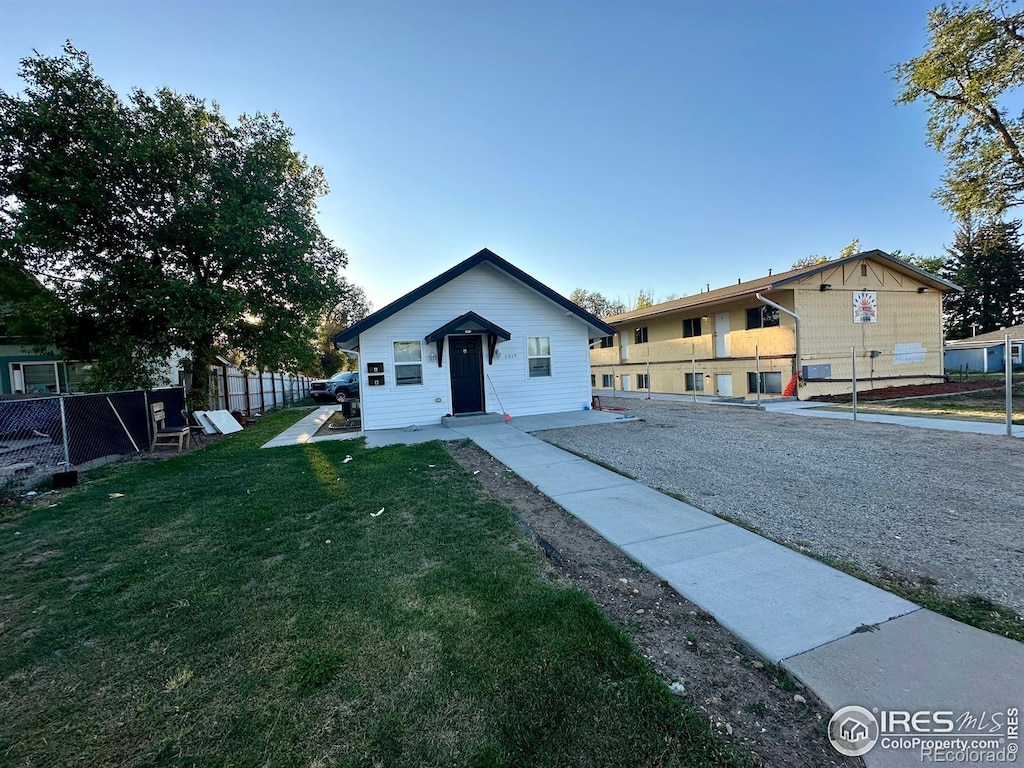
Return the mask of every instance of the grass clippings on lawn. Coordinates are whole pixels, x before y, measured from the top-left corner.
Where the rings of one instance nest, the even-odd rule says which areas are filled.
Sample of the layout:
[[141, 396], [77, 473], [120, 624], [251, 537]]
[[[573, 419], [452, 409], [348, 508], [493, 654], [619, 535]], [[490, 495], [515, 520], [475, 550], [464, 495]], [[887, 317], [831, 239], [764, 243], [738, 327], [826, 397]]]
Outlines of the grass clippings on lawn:
[[474, 481], [438, 444], [369, 450], [351, 441], [265, 450], [257, 447], [297, 418], [294, 412], [266, 417], [245, 432], [189, 455], [96, 473], [77, 489], [5, 510], [0, 525], [0, 751], [4, 764], [80, 766], [114, 765], [443, 766], [742, 765], [753, 762], [714, 735], [704, 715], [673, 694], [585, 594], [552, 579], [542, 557], [501, 504], [481, 499]]

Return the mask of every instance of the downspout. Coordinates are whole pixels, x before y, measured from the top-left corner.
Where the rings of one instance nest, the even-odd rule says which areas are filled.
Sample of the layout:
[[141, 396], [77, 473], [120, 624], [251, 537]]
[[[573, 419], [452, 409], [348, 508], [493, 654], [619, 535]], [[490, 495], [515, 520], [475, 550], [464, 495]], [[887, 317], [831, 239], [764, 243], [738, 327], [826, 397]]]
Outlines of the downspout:
[[801, 367], [800, 319], [797, 314], [766, 298], [761, 293], [755, 293], [756, 298], [763, 303], [776, 309], [794, 318], [795, 322], [795, 339], [794, 374], [799, 374]]

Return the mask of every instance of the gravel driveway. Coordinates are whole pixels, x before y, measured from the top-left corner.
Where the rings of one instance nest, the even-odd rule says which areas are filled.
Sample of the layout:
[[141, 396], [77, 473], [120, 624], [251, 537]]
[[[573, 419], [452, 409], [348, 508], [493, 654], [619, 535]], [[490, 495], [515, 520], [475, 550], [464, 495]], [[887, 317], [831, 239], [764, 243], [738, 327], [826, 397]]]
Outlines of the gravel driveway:
[[1024, 440], [865, 423], [826, 420], [733, 407], [602, 398], [609, 404], [627, 407], [640, 421], [543, 431], [536, 436], [624, 471], [649, 486], [679, 494], [696, 507], [743, 521], [784, 543], [855, 563], [874, 574], [935, 581], [937, 590], [950, 595], [977, 593], [1024, 613]]

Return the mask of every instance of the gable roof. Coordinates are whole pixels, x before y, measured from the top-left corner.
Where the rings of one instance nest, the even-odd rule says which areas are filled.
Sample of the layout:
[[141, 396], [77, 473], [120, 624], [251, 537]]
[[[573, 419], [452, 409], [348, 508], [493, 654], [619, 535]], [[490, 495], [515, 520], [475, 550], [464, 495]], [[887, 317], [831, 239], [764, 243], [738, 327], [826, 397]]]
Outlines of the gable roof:
[[1011, 336], [1011, 341], [1017, 341], [1024, 340], [1024, 325], [1017, 325], [962, 339], [947, 341], [945, 346], [955, 348], [977, 348], [990, 346], [1003, 343], [1007, 334]]
[[605, 318], [609, 323], [624, 322], [719, 303], [725, 301], [772, 291], [812, 275], [830, 270], [851, 262], [867, 258], [885, 262], [901, 271], [909, 273], [938, 290], [945, 291], [963, 291], [959, 286], [918, 268], [902, 260], [876, 249], [821, 263], [795, 269], [716, 289]]
[[359, 335], [470, 270], [482, 264], [490, 265], [576, 316], [601, 335], [610, 335], [615, 332], [612, 327], [489, 250], [484, 248], [472, 256], [386, 306], [344, 329], [334, 336], [333, 340], [336, 345], [357, 339]]
[[512, 338], [509, 332], [486, 319], [474, 312], [470, 311], [456, 318], [424, 337], [427, 342], [434, 342], [446, 336], [460, 332], [485, 332], [504, 341]]

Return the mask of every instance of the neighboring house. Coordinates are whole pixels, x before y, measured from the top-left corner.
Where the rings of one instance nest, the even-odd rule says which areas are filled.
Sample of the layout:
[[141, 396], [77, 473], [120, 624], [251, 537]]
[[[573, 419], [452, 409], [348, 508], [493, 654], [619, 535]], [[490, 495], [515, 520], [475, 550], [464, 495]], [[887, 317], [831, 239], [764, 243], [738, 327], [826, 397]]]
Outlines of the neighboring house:
[[441, 423], [441, 417], [488, 412], [506, 413], [512, 416], [584, 409], [591, 401], [588, 341], [614, 332], [612, 328], [486, 248], [408, 294], [338, 333], [333, 340], [338, 349], [358, 351], [363, 428], [369, 430]]
[[88, 362], [67, 361], [52, 348], [38, 348], [31, 339], [20, 336], [12, 329], [17, 323], [20, 301], [35, 301], [48, 294], [48, 290], [26, 271], [12, 263], [0, 261], [0, 395], [17, 394], [52, 394], [79, 390], [88, 378], [91, 366]]
[[[797, 393], [800, 398], [852, 391], [852, 353], [856, 358], [858, 389], [917, 384], [942, 380], [942, 295], [961, 288], [880, 251], [874, 250], [745, 282], [606, 318], [617, 332], [591, 351], [592, 376], [597, 389], [632, 390], [753, 398], [759, 388], [768, 397]], [[774, 307], [773, 303], [797, 315], [800, 321]], [[801, 373], [800, 387], [794, 376]]]
[[1024, 368], [1024, 325], [1018, 325], [964, 339], [947, 341], [945, 345], [945, 370], [950, 371], [975, 372], [1000, 372], [1005, 370], [1004, 346], [1006, 336], [1010, 335], [1011, 364], [1014, 369]]

